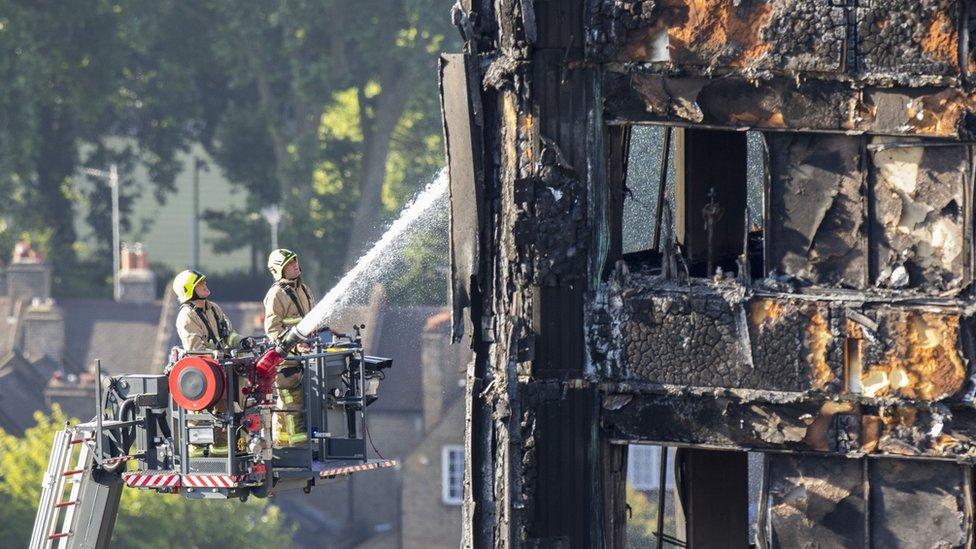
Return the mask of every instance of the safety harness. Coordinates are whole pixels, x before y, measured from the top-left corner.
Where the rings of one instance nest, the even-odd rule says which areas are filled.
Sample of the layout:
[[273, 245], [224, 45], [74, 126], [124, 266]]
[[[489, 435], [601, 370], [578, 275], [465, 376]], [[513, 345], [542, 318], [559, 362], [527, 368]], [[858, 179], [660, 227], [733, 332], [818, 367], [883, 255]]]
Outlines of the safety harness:
[[[294, 288], [290, 284], [283, 282], [279, 282], [279, 287], [281, 287], [295, 305], [298, 310], [301, 317], [304, 317], [308, 311], [305, 311], [300, 302]], [[287, 377], [299, 372], [302, 370], [301, 366], [293, 366], [280, 369], [280, 373]], [[311, 303], [312, 299], [305, 285], [300, 282], [296, 282], [296, 286], [299, 286], [309, 303]]]
[[[285, 292], [298, 309], [300, 317], [303, 317], [309, 312], [304, 310], [293, 287], [289, 284], [283, 282], [278, 284]], [[309, 303], [311, 303], [312, 299], [307, 289], [303, 283], [297, 281], [296, 286], [300, 287]]]
[[218, 347], [221, 345], [220, 340], [211, 327], [211, 326], [207, 319], [206, 311], [210, 311], [209, 303], [206, 303], [204, 308], [198, 308], [189, 303], [185, 303], [183, 307], [190, 307], [197, 315], [203, 323], [207, 331], [207, 336], [209, 341]]

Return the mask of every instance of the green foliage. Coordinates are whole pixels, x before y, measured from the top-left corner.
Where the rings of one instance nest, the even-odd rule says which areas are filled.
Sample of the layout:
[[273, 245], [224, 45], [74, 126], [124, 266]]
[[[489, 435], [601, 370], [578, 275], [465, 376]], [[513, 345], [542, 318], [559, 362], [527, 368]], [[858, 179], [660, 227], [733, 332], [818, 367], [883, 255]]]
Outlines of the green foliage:
[[[648, 549], [656, 547], [657, 519], [657, 502], [651, 500], [642, 492], [635, 490], [628, 484], [626, 491], [626, 500], [629, 507], [629, 514], [627, 522], [627, 546], [636, 549]], [[676, 530], [673, 514], [666, 513], [664, 519], [664, 533], [674, 537]], [[665, 542], [666, 547], [671, 546]]]
[[[192, 548], [215, 547], [268, 547], [286, 545], [295, 529], [285, 523], [278, 508], [262, 500], [253, 500], [243, 504], [237, 501], [189, 501], [178, 495], [164, 495], [149, 491], [125, 489], [112, 542], [113, 546], [139, 548], [188, 547]], [[41, 480], [46, 468], [54, 433], [62, 428], [67, 418], [56, 406], [49, 415], [35, 414], [37, 424], [27, 430], [23, 437], [15, 437], [0, 430], [0, 527], [6, 547], [27, 547], [40, 494]]]
[[[128, 230], [133, 201], [148, 193], [163, 201], [182, 168], [175, 154], [199, 141], [245, 199], [243, 208], [229, 209], [223, 204], [203, 204], [206, 222], [221, 235], [214, 244], [219, 253], [251, 247], [260, 257], [270, 245], [269, 230], [259, 213], [262, 207], [280, 203], [284, 213], [279, 242], [303, 253], [306, 275], [315, 286], [326, 287], [340, 275], [349, 258], [379, 234], [381, 227], [443, 162], [436, 76], [437, 54], [456, 38], [448, 17], [452, 0], [298, 0], [241, 6], [219, 0], [180, 2], [173, 0], [82, 0], [59, 3], [0, 0], [0, 191], [6, 199], [0, 206], [0, 256], [24, 233], [41, 244], [54, 264], [55, 295], [107, 295], [110, 285], [110, 189], [104, 180], [78, 175], [81, 167], [105, 168], [113, 161], [120, 166], [120, 206], [123, 230]], [[94, 241], [77, 242], [75, 205], [85, 204]], [[132, 176], [139, 165], [148, 168], [150, 182], [137, 182]]]
[[[210, 39], [196, 55], [208, 62], [200, 69], [224, 85], [219, 94], [224, 99], [207, 119], [210, 139], [205, 144], [227, 176], [249, 197], [243, 209], [207, 216], [209, 225], [225, 235], [216, 242], [219, 249], [229, 251], [252, 245], [268, 248], [268, 226], [256, 212], [272, 203], [282, 204], [284, 215], [279, 242], [302, 253], [306, 275], [315, 286], [326, 287], [341, 274], [349, 246], [362, 238], [373, 239], [384, 222], [443, 163], [436, 77], [436, 58], [447, 37], [454, 37], [449, 21], [450, 0], [366, 0], [358, 2], [335, 0], [302, 0], [285, 3], [266, 3], [244, 11], [224, 2], [200, 2], [174, 11], [174, 17], [206, 20]], [[369, 194], [371, 173], [378, 170], [381, 193]], [[360, 222], [360, 235], [350, 232], [356, 220]]]
[[[104, 257], [109, 247], [111, 231], [106, 214], [109, 190], [104, 181], [94, 179], [84, 186], [76, 174], [82, 165], [104, 169], [111, 161], [120, 164], [120, 209], [126, 224], [133, 200], [144, 191], [130, 177], [137, 163], [146, 166], [153, 179], [154, 192], [161, 197], [168, 191], [179, 168], [174, 155], [188, 139], [182, 122], [195, 114], [171, 102], [167, 68], [159, 65], [153, 55], [146, 55], [145, 35], [133, 31], [138, 22], [129, 4], [92, 0], [64, 3], [40, 3], [0, 0], [0, 71], [5, 85], [0, 86], [0, 190], [6, 199], [0, 205], [0, 253], [9, 253], [11, 242], [25, 233], [40, 244], [54, 265], [54, 288], [59, 295], [91, 291], [105, 284], [110, 268]], [[92, 206], [88, 221], [96, 237], [93, 248], [79, 246], [75, 229], [75, 205], [83, 201]], [[108, 147], [106, 139], [112, 136], [127, 136], [132, 144], [124, 147]]]

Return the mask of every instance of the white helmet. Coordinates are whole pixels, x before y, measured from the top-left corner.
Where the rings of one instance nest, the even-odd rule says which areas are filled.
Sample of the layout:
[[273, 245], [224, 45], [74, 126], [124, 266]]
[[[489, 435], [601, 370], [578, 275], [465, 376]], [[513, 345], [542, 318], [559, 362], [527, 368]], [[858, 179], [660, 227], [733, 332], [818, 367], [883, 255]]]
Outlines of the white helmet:
[[276, 281], [282, 280], [285, 266], [290, 262], [297, 259], [297, 254], [287, 249], [283, 249], [279, 248], [272, 251], [269, 256], [267, 266], [272, 275]]

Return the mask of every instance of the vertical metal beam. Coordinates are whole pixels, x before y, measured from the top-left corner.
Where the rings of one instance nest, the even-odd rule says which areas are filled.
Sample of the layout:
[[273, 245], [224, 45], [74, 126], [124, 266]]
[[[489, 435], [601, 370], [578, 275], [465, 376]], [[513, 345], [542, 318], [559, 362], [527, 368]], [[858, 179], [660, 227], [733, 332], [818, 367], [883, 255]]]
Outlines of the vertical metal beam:
[[121, 496], [124, 484], [120, 474], [104, 471], [96, 465], [89, 478], [83, 485], [78, 498], [78, 506], [73, 515], [72, 534], [69, 541], [69, 548], [100, 549], [107, 548], [111, 539], [118, 513]]
[[111, 164], [108, 178], [111, 190], [112, 226], [113, 250], [113, 295], [115, 301], [119, 301], [121, 297], [121, 286], [119, 278], [120, 264], [120, 219], [119, 196], [119, 181], [117, 164]]
[[668, 446], [660, 446], [658, 500], [658, 504], [656, 522], [656, 530], [657, 534], [656, 545], [656, 549], [663, 549], [664, 535], [663, 530], [666, 499]]
[[662, 227], [663, 210], [665, 201], [666, 187], [670, 152], [671, 136], [672, 128], [665, 125], [664, 130], [658, 184], [653, 246], [654, 250], [660, 251], [660, 238]]
[[606, 436], [601, 434], [602, 457], [601, 461], [602, 487], [603, 501], [601, 507], [601, 511], [603, 515], [603, 546], [607, 548], [626, 547], [627, 510], [626, 491], [626, 482], [628, 463], [628, 453], [629, 445], [617, 444], [612, 444]]
[[96, 431], [94, 435], [96, 443], [96, 449], [95, 460], [100, 463], [103, 458], [102, 447], [103, 430], [102, 425], [105, 405], [102, 395], [102, 373], [101, 362], [100, 358], [95, 360], [96, 372], [95, 386], [96, 410], [96, 415], [95, 419], [96, 425]]

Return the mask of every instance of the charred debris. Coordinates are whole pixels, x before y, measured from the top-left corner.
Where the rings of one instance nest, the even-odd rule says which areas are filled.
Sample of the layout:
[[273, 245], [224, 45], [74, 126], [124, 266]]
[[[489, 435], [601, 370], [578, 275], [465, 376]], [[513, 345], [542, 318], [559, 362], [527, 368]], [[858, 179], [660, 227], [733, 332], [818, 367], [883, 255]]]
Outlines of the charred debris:
[[[648, 443], [679, 447], [680, 538], [690, 546], [833, 547], [973, 547], [973, 469], [976, 453], [973, 209], [976, 61], [969, 39], [976, 29], [976, 7], [960, 0], [460, 0], [451, 13], [464, 41], [464, 52], [442, 56], [440, 75], [450, 177], [454, 334], [476, 350], [468, 372], [464, 533], [467, 547], [621, 547], [625, 541], [627, 444]], [[650, 152], [675, 173], [647, 183], [657, 189], [657, 209], [643, 250], [623, 253], [624, 205], [635, 182], [627, 179], [633, 131], [648, 124], [664, 128], [664, 147]], [[763, 479], [754, 539], [749, 537], [746, 451], [763, 453]], [[747, 206], [747, 133], [762, 140], [761, 213]]]

